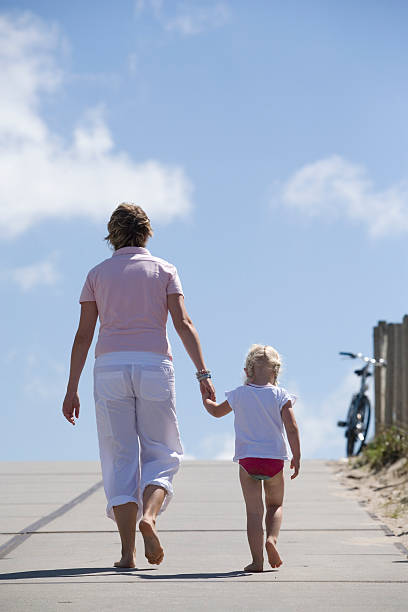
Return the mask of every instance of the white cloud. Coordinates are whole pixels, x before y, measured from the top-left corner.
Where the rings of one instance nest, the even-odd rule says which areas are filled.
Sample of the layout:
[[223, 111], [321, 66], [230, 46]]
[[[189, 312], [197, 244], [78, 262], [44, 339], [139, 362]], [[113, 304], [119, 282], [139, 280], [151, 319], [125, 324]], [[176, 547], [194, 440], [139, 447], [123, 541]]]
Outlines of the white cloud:
[[78, 216], [96, 219], [105, 218], [120, 201], [134, 201], [141, 204], [152, 218], [166, 221], [188, 214], [191, 208], [192, 186], [182, 167], [165, 165], [156, 160], [148, 160], [137, 164], [125, 151], [116, 151], [114, 140], [104, 119], [102, 108], [90, 109], [74, 130], [71, 141], [66, 143], [55, 133], [51, 131], [41, 116], [39, 109], [42, 96], [62, 85], [62, 74], [56, 62], [56, 51], [61, 38], [56, 29], [48, 27], [32, 15], [27, 13], [16, 17], [0, 15], [0, 235], [12, 237], [22, 233], [35, 223], [49, 217], [68, 218]]
[[53, 285], [61, 278], [56, 266], [56, 254], [52, 254], [48, 259], [26, 266], [13, 269], [14, 270], [9, 271], [9, 277], [19, 286], [22, 291], [26, 292], [37, 286], [44, 285]]
[[220, 460], [232, 460], [234, 453], [235, 438], [232, 432], [230, 433], [225, 433], [213, 434], [204, 438], [204, 439], [200, 441], [199, 450], [199, 457], [203, 459]]
[[162, 26], [166, 31], [174, 31], [185, 36], [190, 36], [198, 34], [204, 31], [221, 27], [230, 19], [230, 10], [228, 6], [225, 2], [204, 2], [201, 0], [174, 3], [163, 0], [137, 0], [135, 6], [136, 14], [140, 14], [145, 8], [150, 8], [155, 18]]
[[282, 199], [285, 205], [302, 213], [309, 216], [322, 216], [335, 219], [343, 216], [355, 222], [365, 225], [373, 237], [404, 232], [408, 232], [408, 187], [406, 183], [397, 183], [384, 190], [375, 190], [373, 183], [364, 168], [353, 164], [337, 155], [332, 156], [304, 166], [289, 179], [282, 190]]

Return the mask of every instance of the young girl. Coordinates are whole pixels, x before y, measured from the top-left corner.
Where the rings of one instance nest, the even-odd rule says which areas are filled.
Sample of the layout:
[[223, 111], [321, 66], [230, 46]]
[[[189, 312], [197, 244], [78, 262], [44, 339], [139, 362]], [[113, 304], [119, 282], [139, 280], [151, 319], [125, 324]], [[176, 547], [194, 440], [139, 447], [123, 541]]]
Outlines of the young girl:
[[[292, 408], [295, 399], [284, 389], [276, 384], [281, 362], [280, 356], [273, 347], [254, 344], [250, 349], [245, 363], [246, 384], [226, 393], [227, 400], [219, 404], [211, 400], [208, 394], [204, 393], [203, 402], [206, 409], [213, 416], [219, 418], [234, 410], [235, 440], [235, 455], [233, 460], [239, 463], [240, 480], [247, 511], [247, 534], [253, 562], [245, 567], [245, 571], [262, 572], [264, 559], [263, 554], [263, 517], [265, 509], [266, 539], [265, 547], [271, 567], [277, 568], [283, 564], [276, 546], [282, 519], [282, 507], [284, 491], [284, 481], [283, 472], [284, 460], [288, 458], [283, 428], [284, 425], [292, 453], [291, 467], [294, 471], [290, 479], [294, 479], [298, 475], [300, 467], [300, 445], [298, 429]], [[265, 494], [265, 508], [262, 496], [262, 481]]]

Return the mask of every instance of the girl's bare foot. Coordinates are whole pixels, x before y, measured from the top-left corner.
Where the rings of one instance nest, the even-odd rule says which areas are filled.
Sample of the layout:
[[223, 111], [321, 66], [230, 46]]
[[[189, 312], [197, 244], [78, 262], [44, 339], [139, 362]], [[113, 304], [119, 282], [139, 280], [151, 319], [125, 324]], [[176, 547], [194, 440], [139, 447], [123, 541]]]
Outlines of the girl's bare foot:
[[258, 563], [252, 562], [244, 568], [244, 571], [249, 572], [263, 572], [263, 561], [262, 563]]
[[118, 568], [135, 568], [136, 564], [135, 553], [128, 555], [124, 555], [122, 554], [120, 561], [114, 562], [114, 566]]
[[150, 564], [155, 564], [159, 565], [163, 560], [164, 556], [164, 552], [162, 547], [153, 521], [146, 519], [142, 519], [139, 523], [139, 528], [144, 540], [145, 550], [145, 556]]
[[278, 552], [276, 548], [276, 542], [273, 538], [268, 538], [265, 545], [269, 562], [272, 568], [276, 568], [280, 567], [283, 563]]

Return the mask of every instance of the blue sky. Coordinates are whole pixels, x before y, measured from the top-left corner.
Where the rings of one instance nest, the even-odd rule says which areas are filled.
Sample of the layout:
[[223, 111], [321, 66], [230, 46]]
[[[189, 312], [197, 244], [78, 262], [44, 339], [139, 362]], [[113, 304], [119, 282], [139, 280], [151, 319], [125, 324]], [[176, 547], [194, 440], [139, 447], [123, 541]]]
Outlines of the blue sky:
[[[92, 394], [92, 351], [80, 385], [82, 409], [78, 426], [72, 429], [59, 414], [68, 372], [70, 350], [79, 315], [78, 297], [88, 269], [111, 254], [103, 240], [110, 211], [123, 199], [141, 204], [151, 217], [156, 234], [148, 246], [153, 253], [176, 264], [184, 286], [188, 310], [199, 331], [208, 367], [213, 371], [218, 397], [240, 383], [245, 350], [254, 342], [273, 344], [283, 355], [285, 367], [280, 382], [300, 397], [295, 409], [301, 429], [305, 457], [341, 457], [345, 441], [335, 424], [346, 412], [348, 400], [358, 381], [352, 375], [353, 363], [340, 361], [338, 350], [372, 352], [372, 329], [378, 320], [399, 321], [407, 311], [408, 149], [406, 58], [408, 5], [401, 1], [356, 2], [190, 1], [61, 2], [0, 0], [0, 203], [1, 273], [3, 408], [1, 460], [97, 459], [97, 445]], [[187, 456], [225, 459], [232, 456], [232, 416], [213, 421], [203, 410], [194, 378], [194, 369], [174, 332], [169, 329], [175, 360], [180, 427]]]

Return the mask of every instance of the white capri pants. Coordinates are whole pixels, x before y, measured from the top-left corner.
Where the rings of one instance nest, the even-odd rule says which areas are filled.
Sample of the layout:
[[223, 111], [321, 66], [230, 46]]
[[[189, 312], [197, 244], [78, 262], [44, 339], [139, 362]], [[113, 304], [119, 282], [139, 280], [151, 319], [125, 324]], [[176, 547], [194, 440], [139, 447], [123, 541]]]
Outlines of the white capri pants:
[[94, 370], [94, 392], [102, 474], [107, 503], [106, 515], [115, 521], [112, 507], [134, 501], [138, 506], [138, 516], [142, 514], [142, 498], [145, 487], [150, 484], [161, 486], [167, 491], [161, 512], [165, 509], [173, 496], [172, 480], [179, 467], [183, 452], [175, 409], [175, 384], [173, 363], [167, 356], [148, 352], [125, 351], [102, 354], [96, 358]]

